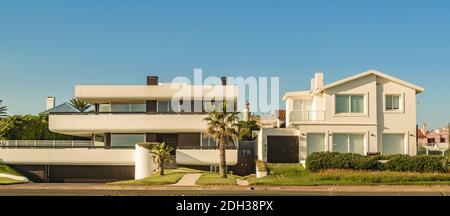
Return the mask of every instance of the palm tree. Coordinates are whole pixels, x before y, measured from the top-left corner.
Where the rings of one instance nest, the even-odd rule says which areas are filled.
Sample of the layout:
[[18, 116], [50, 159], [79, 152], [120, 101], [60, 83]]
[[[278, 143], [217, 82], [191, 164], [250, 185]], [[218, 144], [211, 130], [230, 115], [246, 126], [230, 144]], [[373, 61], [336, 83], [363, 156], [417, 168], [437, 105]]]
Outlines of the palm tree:
[[70, 101], [70, 104], [81, 112], [83, 112], [90, 108], [91, 106], [91, 105], [80, 99], [76, 98], [72, 98]]
[[5, 117], [7, 113], [7, 106], [1, 106], [1, 104], [3, 100], [0, 100], [0, 117]]
[[220, 153], [220, 163], [219, 170], [221, 178], [227, 178], [226, 165], [226, 149], [230, 140], [237, 140], [238, 136], [238, 112], [229, 112], [227, 109], [227, 104], [223, 103], [221, 110], [218, 110], [214, 107], [207, 117], [203, 120], [207, 121], [207, 132], [217, 141]]
[[153, 146], [150, 151], [150, 152], [152, 155], [154, 162], [157, 163], [159, 171], [159, 175], [163, 176], [164, 174], [164, 165], [166, 162], [170, 162], [172, 158], [171, 157], [171, 151], [173, 151], [173, 148], [170, 146], [166, 146], [164, 142], [162, 143], [158, 143], [154, 145]]

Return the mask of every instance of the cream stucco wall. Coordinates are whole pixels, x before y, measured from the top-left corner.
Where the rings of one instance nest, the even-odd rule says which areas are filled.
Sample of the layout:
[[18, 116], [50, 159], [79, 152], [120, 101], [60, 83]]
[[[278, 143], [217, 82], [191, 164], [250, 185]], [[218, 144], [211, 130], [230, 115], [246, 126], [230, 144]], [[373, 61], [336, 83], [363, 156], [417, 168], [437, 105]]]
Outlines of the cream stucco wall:
[[36, 164], [40, 165], [44, 164], [49, 165], [134, 165], [135, 158], [134, 149], [95, 149], [81, 148], [47, 149], [43, 149], [39, 148], [35, 149], [24, 149], [20, 148], [14, 149], [5, 148], [0, 150], [0, 161], [3, 163], [21, 165], [31, 165]]
[[74, 115], [69, 114], [65, 115], [49, 115], [49, 129], [53, 132], [76, 135], [89, 135], [93, 133], [102, 133], [106, 132], [115, 133], [137, 133], [160, 132], [199, 132], [204, 131], [207, 125], [203, 119], [208, 115], [202, 114], [104, 114]]
[[169, 84], [151, 85], [79, 85], [75, 87], [75, 97], [82, 99], [90, 103], [98, 103], [114, 101], [142, 101], [154, 99], [171, 99], [174, 97], [194, 99], [201, 99], [205, 97], [209, 98], [216, 97], [229, 100], [235, 100], [238, 96], [238, 87], [233, 85], [221, 86], [223, 85], [195, 85], [179, 84], [175, 83], [173, 84], [167, 83]]
[[[176, 149], [176, 163], [182, 165], [219, 165], [220, 161], [220, 155], [218, 149]], [[238, 154], [236, 149], [227, 149], [226, 152], [226, 165], [233, 166], [237, 164], [237, 160]]]

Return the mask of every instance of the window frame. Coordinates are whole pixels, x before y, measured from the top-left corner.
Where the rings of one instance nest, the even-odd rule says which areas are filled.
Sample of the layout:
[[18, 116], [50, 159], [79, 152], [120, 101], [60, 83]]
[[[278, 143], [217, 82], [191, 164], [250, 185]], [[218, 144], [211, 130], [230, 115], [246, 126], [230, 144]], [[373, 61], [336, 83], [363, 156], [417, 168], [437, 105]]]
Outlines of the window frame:
[[346, 137], [346, 145], [347, 151], [342, 153], [354, 153], [358, 154], [360, 153], [352, 152], [350, 151], [351, 141], [350, 137], [353, 136], [362, 136], [362, 151], [361, 155], [366, 155], [367, 153], [367, 149], [366, 142], [367, 144], [366, 135], [368, 134], [364, 133], [360, 133], [357, 132], [353, 133], [334, 133], [333, 136], [332, 143], [332, 147], [331, 151], [333, 152], [337, 152], [335, 150], [336, 143], [335, 145], [335, 136], [340, 135], [342, 135]]
[[[405, 111], [405, 95], [404, 93], [396, 92], [385, 92], [383, 95], [383, 109], [384, 113], [391, 114], [395, 114], [404, 113]], [[399, 109], [388, 109], [387, 106], [387, 97], [389, 96], [393, 96], [391, 97], [398, 96], [399, 98]]]
[[[334, 115], [337, 116], [367, 116], [368, 114], [368, 93], [362, 94], [348, 94], [345, 93], [341, 94], [334, 94], [334, 98], [333, 96], [334, 102]], [[348, 97], [348, 112], [337, 112], [337, 104], [338, 106], [337, 99], [339, 97]], [[362, 97], [363, 103], [363, 108], [362, 112], [352, 112], [352, 97]]]

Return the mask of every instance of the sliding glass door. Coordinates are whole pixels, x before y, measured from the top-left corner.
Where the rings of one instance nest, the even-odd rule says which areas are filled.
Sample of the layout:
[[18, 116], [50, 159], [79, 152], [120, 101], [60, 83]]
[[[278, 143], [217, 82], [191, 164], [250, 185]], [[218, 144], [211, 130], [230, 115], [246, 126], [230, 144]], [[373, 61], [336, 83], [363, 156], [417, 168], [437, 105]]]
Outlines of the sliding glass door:
[[307, 136], [307, 155], [309, 155], [314, 152], [321, 152], [325, 151], [325, 134], [323, 133], [308, 133]]
[[346, 153], [351, 153], [364, 154], [364, 134], [334, 134], [333, 137], [333, 151], [337, 152]]

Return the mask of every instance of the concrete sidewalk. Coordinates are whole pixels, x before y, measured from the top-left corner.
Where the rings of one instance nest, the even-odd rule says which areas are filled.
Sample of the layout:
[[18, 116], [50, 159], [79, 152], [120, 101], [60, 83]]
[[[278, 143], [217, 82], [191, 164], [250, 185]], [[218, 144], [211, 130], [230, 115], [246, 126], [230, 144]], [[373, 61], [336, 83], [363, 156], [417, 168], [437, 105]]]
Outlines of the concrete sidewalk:
[[186, 173], [177, 183], [170, 185], [173, 186], [196, 186], [196, 181], [200, 178], [201, 174], [195, 173]]
[[319, 195], [323, 196], [344, 195], [402, 195], [421, 195], [444, 196], [450, 195], [450, 186], [445, 185], [423, 186], [179, 186], [175, 185], [161, 186], [125, 186], [107, 185], [94, 183], [90, 184], [72, 183], [28, 183], [30, 184], [8, 185], [0, 186], [0, 194], [12, 194], [24, 192], [37, 193], [45, 195], [47, 192], [52, 193], [61, 193], [67, 195], [82, 193], [86, 194], [101, 195], [107, 194], [120, 195], [123, 193], [125, 195], [212, 195], [305, 195]]

